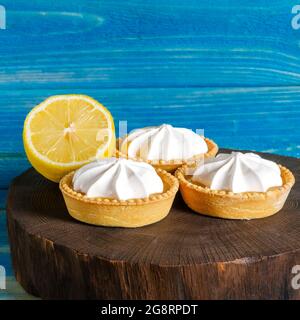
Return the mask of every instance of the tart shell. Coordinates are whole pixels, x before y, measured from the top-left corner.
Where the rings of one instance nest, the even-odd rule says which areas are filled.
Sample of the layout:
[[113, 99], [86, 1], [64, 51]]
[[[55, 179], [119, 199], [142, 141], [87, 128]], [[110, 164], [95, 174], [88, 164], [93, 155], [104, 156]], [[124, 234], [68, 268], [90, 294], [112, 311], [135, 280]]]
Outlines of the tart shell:
[[168, 172], [173, 173], [180, 167], [186, 164], [190, 164], [200, 160], [215, 157], [218, 151], [218, 146], [214, 141], [207, 138], [204, 138], [205, 141], [208, 147], [208, 151], [204, 154], [199, 154], [189, 159], [185, 160], [168, 160], [170, 161], [162, 160], [145, 160], [141, 158], [135, 157], [128, 157], [128, 155], [123, 153], [119, 150], [121, 145], [124, 138], [119, 138], [117, 141], [116, 156], [134, 160], [138, 161], [142, 161], [147, 163], [155, 167], [155, 168], [159, 168]]
[[265, 192], [252, 192], [236, 193], [220, 190], [212, 190], [209, 188], [191, 182], [186, 174], [187, 169], [193, 167], [189, 166], [184, 166], [178, 169], [175, 174], [179, 181], [180, 185], [180, 191], [185, 202], [190, 209], [200, 214], [221, 218], [230, 219], [256, 219], [270, 216], [281, 210], [288, 196], [291, 189], [295, 182], [295, 179], [291, 171], [284, 167], [279, 165], [283, 182], [283, 186], [272, 188]]
[[133, 228], [148, 225], [160, 221], [168, 215], [179, 187], [178, 180], [170, 174], [162, 170], [158, 169], [156, 171], [163, 181], [164, 187], [164, 192], [160, 194], [154, 194], [147, 198], [141, 199], [120, 200], [104, 198], [87, 198], [84, 194], [76, 192], [72, 188], [73, 171], [61, 179], [59, 186], [64, 198], [69, 214], [74, 218], [82, 222], [95, 225], [113, 227], [120, 227]]

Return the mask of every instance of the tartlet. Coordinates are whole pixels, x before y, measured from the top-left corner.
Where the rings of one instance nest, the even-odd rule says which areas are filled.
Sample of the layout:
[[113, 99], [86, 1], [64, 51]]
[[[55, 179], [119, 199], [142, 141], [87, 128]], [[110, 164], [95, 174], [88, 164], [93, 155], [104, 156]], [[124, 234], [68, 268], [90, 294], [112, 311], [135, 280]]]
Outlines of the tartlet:
[[113, 227], [122, 227], [133, 228], [148, 225], [159, 221], [166, 217], [169, 212], [179, 187], [178, 181], [175, 177], [163, 170], [157, 168], [156, 172], [163, 182], [163, 192], [151, 195], [145, 198], [135, 199], [121, 200], [110, 198], [89, 198], [84, 194], [73, 189], [73, 181], [74, 172], [70, 173], [61, 179], [59, 186], [64, 198], [69, 214], [74, 218], [82, 222], [95, 225]]
[[[116, 151], [117, 156], [140, 161], [143, 161], [157, 168], [159, 168], [172, 173], [179, 167], [185, 164], [189, 164], [201, 159], [205, 159], [213, 157], [217, 154], [218, 150], [217, 144], [211, 140], [195, 133], [191, 130], [184, 128], [177, 128], [165, 124], [160, 126], [143, 128], [135, 130], [130, 134], [118, 139]], [[136, 144], [135, 151], [130, 153], [131, 144]], [[142, 149], [145, 153], [141, 155]]]
[[235, 193], [231, 191], [221, 190], [213, 190], [206, 186], [193, 182], [191, 173], [196, 168], [196, 164], [182, 166], [176, 171], [175, 175], [178, 179], [180, 184], [180, 191], [185, 202], [189, 208], [196, 212], [201, 214], [220, 218], [231, 219], [254, 219], [267, 217], [276, 213], [281, 210], [288, 196], [291, 189], [295, 182], [295, 179], [291, 171], [284, 167], [279, 165], [282, 182], [282, 186], [273, 187], [264, 192], [247, 192]]

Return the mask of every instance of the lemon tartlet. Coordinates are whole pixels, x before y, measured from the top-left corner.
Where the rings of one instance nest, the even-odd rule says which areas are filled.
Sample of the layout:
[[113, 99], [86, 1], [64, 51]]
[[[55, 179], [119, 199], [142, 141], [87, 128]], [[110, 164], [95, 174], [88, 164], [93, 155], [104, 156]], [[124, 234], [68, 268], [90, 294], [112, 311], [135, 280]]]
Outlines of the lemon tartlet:
[[154, 168], [146, 163], [120, 158], [109, 158], [89, 163], [75, 172], [71, 172], [60, 180], [60, 186], [68, 211], [72, 217], [80, 221], [91, 224], [103, 226], [118, 227], [126, 227], [130, 228], [139, 227], [158, 222], [167, 216], [173, 203], [174, 199], [179, 187], [178, 181], [175, 177], [163, 170]]
[[230, 219], [253, 219], [266, 217], [274, 214], [281, 210], [295, 181], [293, 174], [286, 168], [271, 161], [264, 159], [257, 155], [250, 153], [234, 152], [230, 154], [220, 154], [216, 158], [206, 160], [201, 164], [186, 165], [178, 169], [175, 174], [179, 181], [181, 194], [186, 204], [194, 211], [198, 213], [215, 217]]
[[191, 130], [184, 128], [178, 128], [167, 124], [156, 127], [148, 127], [135, 130], [131, 133], [124, 137], [119, 138], [117, 142], [117, 155], [131, 159], [141, 160], [150, 164], [156, 168], [160, 168], [169, 172], [173, 172], [182, 165], [191, 163], [203, 158], [210, 158], [215, 156], [218, 151], [218, 147], [216, 143], [195, 133]]

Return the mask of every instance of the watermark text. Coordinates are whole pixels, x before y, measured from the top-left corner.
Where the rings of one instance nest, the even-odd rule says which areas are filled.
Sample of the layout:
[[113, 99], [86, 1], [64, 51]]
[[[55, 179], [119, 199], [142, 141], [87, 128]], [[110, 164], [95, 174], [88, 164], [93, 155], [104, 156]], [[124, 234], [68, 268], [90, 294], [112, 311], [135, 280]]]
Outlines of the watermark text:
[[291, 22], [291, 25], [294, 30], [299, 30], [300, 28], [300, 5], [295, 5], [294, 7], [293, 5], [291, 12], [293, 15]]
[[293, 265], [292, 271], [291, 271], [294, 276], [293, 277], [291, 281], [291, 285], [294, 290], [296, 290], [300, 289], [300, 265], [295, 265], [294, 267]]
[[0, 290], [5, 290], [6, 288], [6, 271], [3, 265], [2, 267], [0, 264]]
[[4, 30], [5, 28], [6, 30], [6, 10], [4, 6], [2, 5], [0, 5], [0, 29]]

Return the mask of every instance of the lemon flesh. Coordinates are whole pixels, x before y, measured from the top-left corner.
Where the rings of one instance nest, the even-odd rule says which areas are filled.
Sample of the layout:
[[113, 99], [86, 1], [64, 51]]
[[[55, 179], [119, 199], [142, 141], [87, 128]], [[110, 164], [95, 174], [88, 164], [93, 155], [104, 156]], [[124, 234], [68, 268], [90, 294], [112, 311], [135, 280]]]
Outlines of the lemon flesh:
[[50, 97], [39, 105], [32, 109], [25, 119], [23, 134], [23, 141], [26, 154], [30, 162], [35, 169], [44, 176], [52, 181], [57, 182], [66, 174], [93, 160], [111, 156], [114, 152], [116, 143], [114, 123], [113, 119], [109, 111], [105, 107], [95, 100], [90, 97], [82, 95], [63, 95]]

